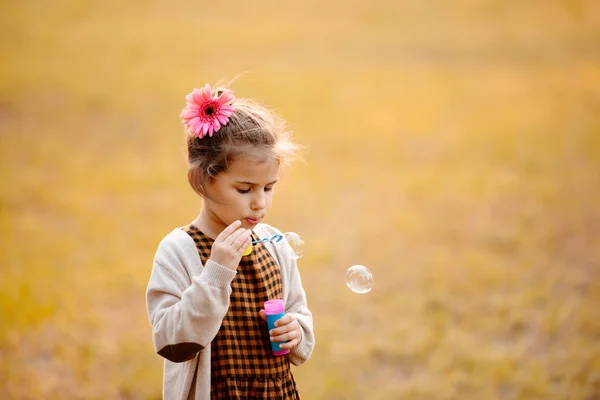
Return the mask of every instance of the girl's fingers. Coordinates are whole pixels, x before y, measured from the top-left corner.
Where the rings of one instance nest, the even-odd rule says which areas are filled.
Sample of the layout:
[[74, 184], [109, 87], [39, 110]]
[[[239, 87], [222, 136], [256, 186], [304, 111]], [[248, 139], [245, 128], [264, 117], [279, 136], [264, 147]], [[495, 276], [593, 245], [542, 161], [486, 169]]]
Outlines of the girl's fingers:
[[227, 237], [223, 238], [222, 242], [223, 244], [228, 246], [232, 246], [235, 240], [247, 230], [243, 228], [239, 228], [233, 232]]
[[275, 326], [277, 327], [281, 327], [288, 324], [289, 324], [296, 320], [295, 319], [290, 313], [286, 314], [281, 318], [275, 322]]
[[231, 224], [224, 229], [217, 237], [214, 241], [223, 241], [227, 238], [240, 227], [242, 223], [241, 222], [240, 220], [236, 220]]
[[295, 347], [300, 343], [302, 335], [300, 325], [293, 315], [289, 314], [285, 314], [283, 317], [276, 321], [277, 328], [272, 329], [269, 333], [271, 342], [280, 343], [279, 347], [283, 349], [291, 349]]
[[217, 237], [211, 248], [210, 260], [232, 270], [236, 270], [244, 251], [248, 246], [251, 241], [250, 237], [251, 231], [240, 227], [242, 223], [239, 221], [235, 221], [225, 228]]
[[291, 349], [295, 347], [299, 344], [299, 339], [295, 339], [286, 343], [282, 343], [278, 346], [282, 349]]
[[270, 337], [271, 341], [278, 342], [282, 342], [291, 341], [297, 338], [298, 337], [298, 333], [295, 329], [286, 333], [275, 336]]
[[236, 237], [232, 243], [232, 247], [235, 249], [239, 249], [243, 247], [242, 252], [250, 243], [250, 239], [251, 231], [246, 229]]
[[271, 337], [277, 337], [285, 334], [289, 332], [294, 331], [300, 330], [300, 326], [297, 320], [290, 314], [286, 314], [286, 315], [275, 322], [276, 328], [272, 329], [269, 333]]
[[[221, 242], [221, 247], [227, 248], [231, 248], [235, 252], [242, 251], [246, 248], [249, 243], [245, 243], [250, 239], [251, 231], [243, 228], [239, 228], [239, 229], [230, 234], [230, 235]], [[243, 249], [239, 249], [245, 244], [247, 245]]]
[[266, 313], [263, 308], [259, 311], [259, 315], [262, 320], [266, 322]]

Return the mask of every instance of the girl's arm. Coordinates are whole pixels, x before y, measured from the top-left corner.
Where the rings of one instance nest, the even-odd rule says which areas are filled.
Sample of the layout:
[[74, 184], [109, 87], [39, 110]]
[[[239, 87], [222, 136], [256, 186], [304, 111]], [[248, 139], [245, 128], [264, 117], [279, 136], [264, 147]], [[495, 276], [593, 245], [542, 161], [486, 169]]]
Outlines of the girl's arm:
[[167, 237], [161, 243], [157, 251], [146, 295], [148, 313], [153, 332], [153, 343], [158, 354], [173, 362], [183, 362], [194, 358], [198, 352], [210, 344], [216, 335], [229, 306], [231, 283], [237, 272], [209, 260], [198, 275], [192, 276], [190, 263], [200, 263], [196, 248], [187, 249], [177, 240]]
[[313, 327], [312, 314], [308, 308], [305, 291], [302, 285], [301, 279], [292, 250], [288, 245], [284, 252], [286, 256], [287, 267], [285, 271], [289, 287], [288, 297], [284, 300], [286, 307], [286, 312], [292, 314], [299, 323], [302, 331], [302, 337], [300, 343], [290, 351], [289, 359], [295, 366], [300, 365], [307, 361], [313, 351], [315, 341]]

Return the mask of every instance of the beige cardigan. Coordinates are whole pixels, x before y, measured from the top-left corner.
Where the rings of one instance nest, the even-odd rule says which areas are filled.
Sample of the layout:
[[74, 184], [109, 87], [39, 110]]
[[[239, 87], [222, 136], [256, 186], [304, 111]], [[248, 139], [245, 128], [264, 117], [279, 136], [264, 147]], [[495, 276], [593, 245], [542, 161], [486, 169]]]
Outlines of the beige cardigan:
[[[161, 242], [156, 253], [153, 267], [146, 294], [147, 309], [153, 332], [153, 341], [157, 353], [164, 357], [163, 398], [167, 400], [210, 400], [210, 344], [220, 328], [223, 319], [229, 307], [231, 283], [237, 273], [210, 260], [203, 267], [194, 240], [181, 229], [177, 228], [167, 235]], [[267, 243], [267, 247], [280, 266], [283, 290], [283, 298], [287, 313], [293, 314], [301, 325], [303, 333], [302, 342], [288, 354], [291, 364], [300, 365], [310, 357], [314, 347], [314, 337], [312, 319], [293, 252], [286, 241], [282, 240], [275, 245]], [[258, 224], [253, 231], [261, 238], [270, 237], [280, 231], [266, 224]]]

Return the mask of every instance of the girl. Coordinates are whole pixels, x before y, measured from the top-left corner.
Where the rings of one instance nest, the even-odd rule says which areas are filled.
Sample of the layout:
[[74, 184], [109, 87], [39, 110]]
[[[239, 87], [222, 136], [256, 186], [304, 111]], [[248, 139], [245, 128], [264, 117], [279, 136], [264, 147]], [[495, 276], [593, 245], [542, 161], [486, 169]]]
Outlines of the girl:
[[[280, 166], [290, 159], [297, 149], [284, 129], [284, 123], [273, 113], [249, 100], [236, 99], [228, 89], [213, 89], [207, 84], [203, 89], [195, 89], [186, 97], [187, 105], [180, 114], [186, 130], [189, 169], [188, 178], [190, 185], [204, 200], [198, 217], [188, 225], [173, 230], [161, 241], [155, 256], [153, 268], [147, 289], [147, 308], [152, 327], [155, 349], [164, 359], [163, 397], [168, 400], [183, 399], [300, 399], [289, 364], [300, 365], [310, 357], [314, 346], [313, 323], [292, 249], [284, 240], [276, 244], [257, 243], [247, 255], [251, 241], [270, 237], [280, 232], [275, 228], [260, 222], [269, 210]], [[283, 298], [286, 314], [275, 323], [276, 328], [268, 331], [263, 308], [264, 301]], [[280, 343], [279, 348], [291, 350], [284, 356], [273, 356], [271, 342]]]

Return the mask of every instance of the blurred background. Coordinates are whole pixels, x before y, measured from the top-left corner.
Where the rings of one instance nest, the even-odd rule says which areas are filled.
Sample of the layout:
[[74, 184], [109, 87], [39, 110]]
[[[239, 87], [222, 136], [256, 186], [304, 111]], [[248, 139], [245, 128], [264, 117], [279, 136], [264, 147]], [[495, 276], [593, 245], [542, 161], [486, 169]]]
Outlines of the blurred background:
[[[238, 97], [252, 97], [283, 114], [304, 150], [305, 161], [285, 170], [267, 223], [302, 235], [307, 245], [299, 266], [315, 321], [317, 345], [310, 362], [293, 370], [304, 399], [600, 399], [600, 3], [594, 0], [322, 1], [197, 2], [187, 1], [7, 0], [0, 5], [0, 399], [160, 399], [162, 384], [162, 359], [154, 353], [144, 295], [158, 241], [172, 229], [189, 223], [202, 205], [187, 183], [183, 129], [178, 116], [190, 89], [243, 75], [231, 86]], [[361, 296], [348, 290], [343, 275], [352, 264], [365, 264], [374, 274], [374, 290]]]

